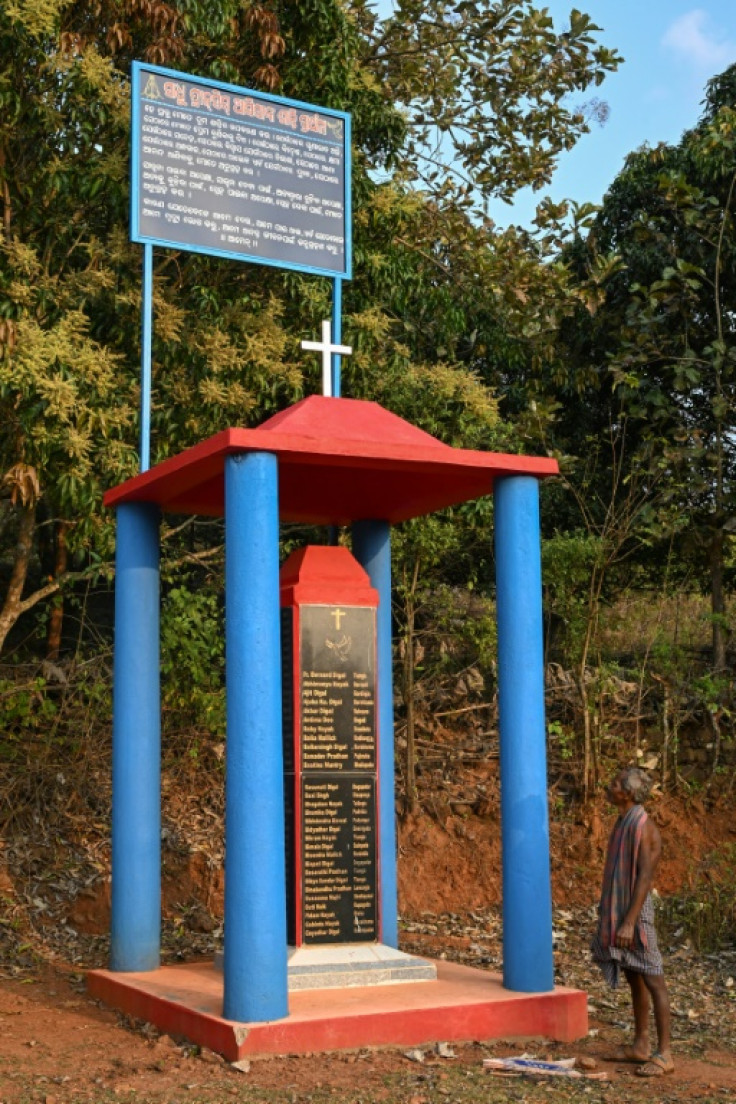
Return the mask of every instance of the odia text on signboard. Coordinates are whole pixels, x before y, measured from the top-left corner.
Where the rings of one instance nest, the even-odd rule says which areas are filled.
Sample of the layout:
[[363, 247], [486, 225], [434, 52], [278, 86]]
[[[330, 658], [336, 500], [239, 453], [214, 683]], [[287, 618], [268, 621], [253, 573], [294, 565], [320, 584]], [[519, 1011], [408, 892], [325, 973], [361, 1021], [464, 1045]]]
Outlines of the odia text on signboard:
[[344, 113], [303, 104], [136, 62], [132, 74], [133, 134], [131, 236], [134, 241], [230, 257], [339, 277], [350, 277], [349, 116]]

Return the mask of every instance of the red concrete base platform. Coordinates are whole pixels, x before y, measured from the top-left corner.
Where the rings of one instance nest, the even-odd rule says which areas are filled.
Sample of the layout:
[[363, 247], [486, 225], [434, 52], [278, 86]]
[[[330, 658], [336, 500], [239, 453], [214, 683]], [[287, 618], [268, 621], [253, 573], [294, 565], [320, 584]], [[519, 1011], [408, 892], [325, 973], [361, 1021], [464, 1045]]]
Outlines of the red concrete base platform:
[[100, 970], [87, 974], [88, 991], [114, 1008], [151, 1023], [163, 1031], [220, 1053], [233, 1063], [247, 1056], [294, 1054], [387, 1045], [412, 1046], [442, 1041], [480, 1040], [518, 1036], [542, 1036], [567, 1043], [586, 1035], [588, 1026], [586, 993], [561, 987], [547, 993], [521, 994], [503, 989], [499, 975], [460, 965], [437, 961], [437, 980], [345, 989], [296, 991], [289, 994], [289, 1017], [264, 1023], [239, 1023], [222, 1019], [222, 975], [209, 963], [169, 966], [147, 973], [116, 973]]

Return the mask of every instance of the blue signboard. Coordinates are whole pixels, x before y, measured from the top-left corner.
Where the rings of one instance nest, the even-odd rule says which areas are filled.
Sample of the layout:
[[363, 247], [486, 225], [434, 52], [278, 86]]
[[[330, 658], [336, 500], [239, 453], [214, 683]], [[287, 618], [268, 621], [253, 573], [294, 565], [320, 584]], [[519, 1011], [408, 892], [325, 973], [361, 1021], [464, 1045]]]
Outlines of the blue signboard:
[[345, 279], [351, 277], [350, 144], [350, 115], [142, 63], [132, 63], [132, 152], [131, 239], [139, 243], [193, 251]]

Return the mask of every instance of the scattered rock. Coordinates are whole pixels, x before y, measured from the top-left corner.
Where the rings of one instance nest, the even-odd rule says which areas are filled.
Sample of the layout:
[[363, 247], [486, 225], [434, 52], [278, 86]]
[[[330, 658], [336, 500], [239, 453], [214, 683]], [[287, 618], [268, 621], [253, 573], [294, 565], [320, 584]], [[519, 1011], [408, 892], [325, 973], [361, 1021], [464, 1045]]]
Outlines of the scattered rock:
[[154, 1049], [158, 1051], [163, 1051], [172, 1052], [178, 1049], [173, 1039], [169, 1035], [163, 1034], [154, 1041]]
[[575, 1067], [585, 1070], [595, 1070], [597, 1067], [597, 1061], [589, 1056], [584, 1055], [575, 1057]]
[[218, 927], [218, 923], [203, 906], [197, 906], [191, 912], [189, 916], [189, 926], [194, 931], [204, 933], [211, 933]]
[[199, 1054], [199, 1058], [201, 1061], [211, 1065], [220, 1065], [224, 1064], [224, 1058], [217, 1053], [203, 1046]]

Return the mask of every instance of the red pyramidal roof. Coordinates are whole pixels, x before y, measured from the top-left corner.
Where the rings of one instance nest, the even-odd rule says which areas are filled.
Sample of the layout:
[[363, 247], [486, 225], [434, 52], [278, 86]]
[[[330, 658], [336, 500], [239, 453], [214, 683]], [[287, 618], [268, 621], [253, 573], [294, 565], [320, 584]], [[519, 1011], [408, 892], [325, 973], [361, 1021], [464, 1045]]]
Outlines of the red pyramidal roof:
[[169, 513], [222, 516], [224, 512], [224, 468], [226, 456], [237, 453], [263, 451], [277, 455], [279, 464], [279, 511], [282, 521], [343, 526], [357, 520], [378, 519], [397, 522], [492, 493], [493, 478], [522, 473], [540, 478], [558, 473], [556, 460], [460, 449], [447, 446], [374, 402], [312, 395], [253, 429], [230, 428], [108, 491], [103, 502], [110, 507], [133, 501], [153, 502]]

